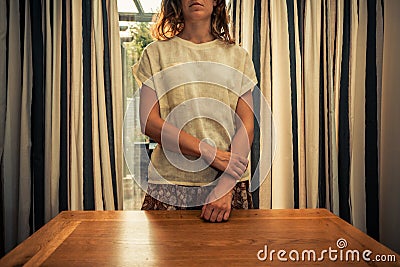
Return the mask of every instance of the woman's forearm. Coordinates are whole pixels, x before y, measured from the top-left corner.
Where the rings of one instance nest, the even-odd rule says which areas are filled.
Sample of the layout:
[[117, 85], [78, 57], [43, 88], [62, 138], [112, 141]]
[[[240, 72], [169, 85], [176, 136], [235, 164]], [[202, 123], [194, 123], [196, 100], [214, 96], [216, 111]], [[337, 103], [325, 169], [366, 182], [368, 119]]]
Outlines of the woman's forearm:
[[[165, 122], [165, 120], [160, 117], [160, 109], [157, 96], [154, 90], [144, 84], [140, 90], [140, 121], [142, 132], [163, 146], [164, 148], [177, 153], [181, 152], [186, 155], [199, 157], [201, 155], [199, 147], [200, 141], [199, 139], [177, 128], [170, 124]], [[179, 146], [177, 143], [177, 138], [179, 138]]]
[[[166, 149], [177, 153], [181, 153], [185, 155], [199, 157], [201, 156], [200, 145], [201, 141], [197, 138], [189, 134], [184, 131], [179, 129], [160, 118], [153, 118], [148, 120], [144, 128], [144, 134], [148, 136], [158, 143], [162, 145]], [[207, 143], [205, 146], [209, 146]], [[210, 149], [209, 147], [206, 148]]]
[[[237, 127], [236, 133], [232, 140], [231, 145], [231, 152], [242, 156], [247, 157], [251, 149], [251, 145], [253, 141], [254, 131], [254, 121], [252, 101], [252, 96], [250, 91], [244, 95], [239, 100], [236, 112], [237, 116], [236, 129]], [[222, 197], [232, 189], [240, 178], [235, 177], [226, 172], [224, 172], [220, 177], [216, 188], [214, 193], [219, 197]]]
[[236, 132], [231, 142], [231, 152], [242, 156], [247, 158], [250, 151], [253, 140], [254, 130], [254, 119], [252, 95], [251, 91], [249, 91], [240, 98], [239, 98], [236, 110]]

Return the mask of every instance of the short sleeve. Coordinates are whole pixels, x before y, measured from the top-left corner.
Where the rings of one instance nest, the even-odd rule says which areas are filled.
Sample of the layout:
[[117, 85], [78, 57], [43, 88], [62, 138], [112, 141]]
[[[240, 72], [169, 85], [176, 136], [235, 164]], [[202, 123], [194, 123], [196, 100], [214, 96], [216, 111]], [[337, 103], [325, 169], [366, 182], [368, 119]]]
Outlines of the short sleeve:
[[152, 73], [149, 53], [147, 48], [145, 48], [142, 54], [140, 59], [137, 63], [132, 66], [132, 71], [135, 79], [139, 86], [140, 87], [142, 87], [142, 83], [143, 84], [152, 77]]
[[253, 62], [249, 54], [246, 51], [245, 56], [245, 60], [244, 64], [242, 81], [241, 86], [240, 95], [242, 95], [246, 93], [246, 92], [250, 90], [252, 91], [257, 84], [257, 79]]

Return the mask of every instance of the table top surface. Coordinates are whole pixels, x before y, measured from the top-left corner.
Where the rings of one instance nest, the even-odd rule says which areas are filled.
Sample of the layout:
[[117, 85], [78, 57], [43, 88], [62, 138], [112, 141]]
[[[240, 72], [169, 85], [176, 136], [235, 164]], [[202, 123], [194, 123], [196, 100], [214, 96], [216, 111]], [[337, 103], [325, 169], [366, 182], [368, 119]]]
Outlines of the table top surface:
[[199, 218], [199, 211], [72, 211], [62, 212], [47, 224], [0, 260], [0, 266], [11, 266], [27, 264], [33, 266], [163, 266], [325, 266], [400, 266], [400, 256], [325, 209], [302, 209], [298, 210], [234, 210], [229, 221], [224, 223], [208, 223]]

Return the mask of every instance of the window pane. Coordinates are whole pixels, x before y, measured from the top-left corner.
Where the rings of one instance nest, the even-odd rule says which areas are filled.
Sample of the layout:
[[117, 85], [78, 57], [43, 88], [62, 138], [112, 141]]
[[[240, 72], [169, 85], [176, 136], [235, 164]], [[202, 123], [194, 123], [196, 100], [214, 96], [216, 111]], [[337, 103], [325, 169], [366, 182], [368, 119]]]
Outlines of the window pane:
[[133, 0], [118, 0], [117, 3], [118, 8], [118, 12], [122, 12], [137, 13], [138, 11], [135, 4]]
[[[118, 7], [120, 20], [119, 24], [120, 28], [123, 85], [124, 91], [124, 98], [123, 100], [125, 113], [124, 124], [124, 152], [125, 164], [124, 170], [123, 187], [124, 203], [123, 205], [125, 210], [140, 209], [145, 194], [135, 181], [140, 180], [146, 181], [147, 177], [147, 169], [149, 162], [149, 157], [147, 152], [150, 146], [148, 137], [142, 134], [140, 130], [139, 111], [139, 100], [138, 87], [134, 79], [132, 72], [132, 66], [138, 61], [143, 50], [149, 43], [153, 41], [150, 34], [150, 29], [151, 23], [142, 21], [150, 21], [153, 13], [138, 14], [138, 10], [133, 0], [118, 0]], [[151, 10], [156, 10], [158, 6], [153, 6]], [[161, 2], [157, 0], [151, 2]]]
[[161, 0], [142, 0], [140, 1], [144, 10], [144, 12], [149, 13], [155, 13], [159, 11], [161, 4]]

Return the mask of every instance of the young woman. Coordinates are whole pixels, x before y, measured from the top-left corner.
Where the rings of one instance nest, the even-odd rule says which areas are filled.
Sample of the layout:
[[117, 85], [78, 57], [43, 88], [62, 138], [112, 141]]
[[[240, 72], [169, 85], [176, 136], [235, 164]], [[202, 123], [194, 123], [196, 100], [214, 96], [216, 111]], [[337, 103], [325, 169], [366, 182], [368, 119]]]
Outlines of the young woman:
[[[202, 209], [201, 217], [207, 221], [219, 222], [228, 220], [232, 208], [244, 209], [253, 207], [249, 189], [248, 155], [253, 137], [252, 90], [257, 82], [252, 61], [246, 51], [235, 44], [229, 33], [225, 0], [163, 0], [157, 22], [153, 30], [153, 35], [157, 40], [146, 47], [139, 62], [133, 69], [135, 77], [141, 87], [140, 98], [140, 118], [143, 133], [155, 140], [158, 144], [151, 156], [148, 178], [148, 187], [142, 209], [176, 209], [195, 208]], [[187, 169], [185, 164], [178, 164], [187, 160], [198, 163], [202, 166], [196, 169]], [[185, 156], [174, 160], [170, 160], [180, 154]]]

